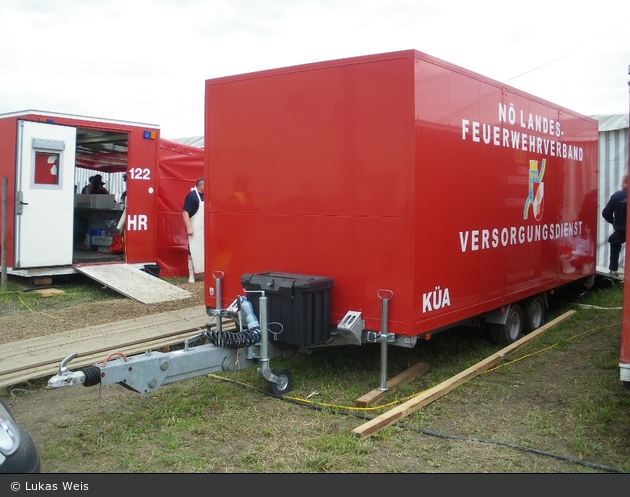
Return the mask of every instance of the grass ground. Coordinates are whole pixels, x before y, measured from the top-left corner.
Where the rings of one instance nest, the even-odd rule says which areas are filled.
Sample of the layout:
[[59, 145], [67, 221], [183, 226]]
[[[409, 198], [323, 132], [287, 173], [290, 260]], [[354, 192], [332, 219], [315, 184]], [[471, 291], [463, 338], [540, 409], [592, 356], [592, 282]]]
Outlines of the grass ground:
[[273, 360], [273, 367], [285, 367], [293, 373], [293, 390], [282, 399], [270, 396], [255, 368], [198, 377], [162, 387], [156, 393], [141, 395], [117, 386], [45, 390], [42, 383], [31, 385], [10, 399], [12, 409], [37, 442], [45, 472], [182, 473], [214, 472], [223, 473], [602, 473], [630, 472], [630, 399], [619, 378], [619, 346], [624, 286], [603, 284], [588, 291], [567, 288], [549, 300], [548, 321], [574, 308], [575, 315], [545, 332], [490, 371], [476, 377], [436, 401], [363, 441], [352, 435], [353, 428], [470, 367], [499, 350], [480, 329], [458, 328], [439, 334], [412, 349], [390, 348], [387, 376], [391, 377], [422, 361], [430, 365], [429, 371], [413, 382], [388, 395], [376, 409], [356, 409], [356, 399], [379, 385], [380, 345], [370, 345], [315, 349], [312, 353]]

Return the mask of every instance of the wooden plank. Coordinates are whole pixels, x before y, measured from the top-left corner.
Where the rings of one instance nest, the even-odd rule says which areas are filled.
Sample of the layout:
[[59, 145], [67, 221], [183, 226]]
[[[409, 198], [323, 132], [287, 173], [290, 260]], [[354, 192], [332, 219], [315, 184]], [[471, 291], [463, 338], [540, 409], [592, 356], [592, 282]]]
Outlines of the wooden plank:
[[66, 293], [63, 290], [54, 288], [50, 288], [48, 289], [39, 289], [33, 290], [33, 293], [37, 293], [43, 297], [49, 297], [64, 294]]
[[87, 353], [104, 352], [114, 348], [140, 344], [156, 339], [179, 334], [183, 331], [191, 332], [195, 325], [203, 328], [209, 320], [205, 306], [197, 307], [157, 314], [65, 332], [4, 344], [0, 356], [0, 375], [42, 364], [57, 363], [73, 352], [83, 355]]
[[[176, 345], [180, 345], [184, 343], [186, 338], [193, 336], [199, 331], [195, 329], [193, 330], [186, 330], [176, 335], [146, 342], [123, 347], [113, 347], [105, 353], [101, 352], [88, 353], [79, 356], [71, 361], [67, 366], [69, 370], [78, 370], [95, 364], [103, 360], [110, 353], [114, 351], [119, 351], [124, 353], [128, 357], [148, 351], [165, 349]], [[31, 367], [10, 373], [0, 375], [0, 393], [3, 389], [22, 383], [45, 377], [50, 377], [58, 373], [59, 362], [55, 364], [48, 363]], [[227, 331], [235, 328], [234, 323], [226, 323], [222, 328]]]
[[358, 398], [355, 403], [357, 407], [372, 407], [381, 399], [386, 395], [397, 391], [398, 386], [407, 384], [426, 372], [429, 368], [428, 363], [418, 363], [406, 370], [406, 371], [387, 381], [386, 384], [387, 390], [383, 391], [384, 390], [375, 389]]
[[[34, 338], [17, 341], [10, 343], [10, 350], [2, 350], [2, 358], [14, 355], [20, 355], [35, 348], [45, 347], [52, 342], [56, 344], [67, 343], [73, 343], [84, 338], [104, 340], [117, 342], [125, 337], [131, 331], [140, 331], [150, 333], [149, 337], [154, 338], [173, 330], [189, 329], [193, 326], [190, 321], [200, 326], [205, 325], [209, 318], [206, 312], [205, 306], [199, 306], [179, 310], [153, 314], [137, 318], [132, 318], [110, 323], [96, 325]], [[4, 344], [3, 349], [8, 346]]]
[[[41, 365], [7, 374], [0, 375], [0, 388], [13, 386], [18, 384], [45, 377], [50, 377], [58, 373], [58, 369], [59, 363]], [[183, 335], [171, 338], [123, 348], [116, 348], [112, 351], [119, 351], [124, 353], [128, 357], [148, 351], [182, 344], [190, 334], [181, 334]], [[100, 352], [83, 355], [72, 360], [67, 366], [70, 370], [76, 370], [91, 366], [103, 360], [108, 355]]]
[[512, 353], [528, 343], [534, 338], [574, 314], [576, 310], [571, 310], [562, 315], [494, 354], [473, 366], [402, 404], [354, 429], [351, 433], [362, 439], [366, 438], [395, 423], [424, 406], [436, 400], [463, 383], [478, 375], [503, 360], [505, 356]]

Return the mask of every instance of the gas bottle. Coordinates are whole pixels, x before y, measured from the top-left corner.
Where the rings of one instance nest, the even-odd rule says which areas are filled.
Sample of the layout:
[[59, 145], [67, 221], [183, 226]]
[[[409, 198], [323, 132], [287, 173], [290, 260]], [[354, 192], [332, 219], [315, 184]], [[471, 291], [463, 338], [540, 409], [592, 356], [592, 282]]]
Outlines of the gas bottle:
[[260, 328], [259, 322], [254, 312], [252, 303], [247, 300], [246, 297], [241, 297], [241, 308], [246, 325], [247, 329], [251, 330], [252, 329]]

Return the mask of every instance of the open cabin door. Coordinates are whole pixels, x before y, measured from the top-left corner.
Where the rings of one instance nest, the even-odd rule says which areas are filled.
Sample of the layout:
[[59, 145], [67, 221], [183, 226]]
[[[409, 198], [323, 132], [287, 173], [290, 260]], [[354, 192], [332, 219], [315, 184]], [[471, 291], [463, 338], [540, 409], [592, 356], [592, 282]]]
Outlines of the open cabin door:
[[74, 191], [74, 176], [76, 141], [76, 127], [20, 120], [18, 122], [17, 143], [15, 229], [14, 268], [19, 269], [47, 266], [71, 265], [73, 253]]

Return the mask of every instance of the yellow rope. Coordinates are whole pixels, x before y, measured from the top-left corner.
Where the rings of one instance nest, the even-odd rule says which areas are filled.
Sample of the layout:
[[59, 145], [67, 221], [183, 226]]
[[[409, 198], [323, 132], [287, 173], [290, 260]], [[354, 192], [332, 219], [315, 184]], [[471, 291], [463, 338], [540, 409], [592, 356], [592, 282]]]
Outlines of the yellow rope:
[[[482, 373], [485, 374], [491, 372], [520, 361], [526, 358], [533, 356], [551, 349], [560, 344], [555, 342], [555, 344], [535, 352], [523, 356], [517, 359], [499, 365], [493, 368], [487, 370]], [[570, 337], [564, 340], [564, 342], [568, 342], [578, 337], [585, 335], [589, 333], [621, 324], [622, 323], [615, 323], [598, 328], [592, 330], [588, 330], [584, 332]]]
[[68, 321], [60, 317], [53, 316], [40, 311], [35, 311], [29, 307], [19, 295], [17, 295], [18, 300], [31, 312], [37, 317], [37, 313], [47, 317], [60, 320], [68, 323]]

